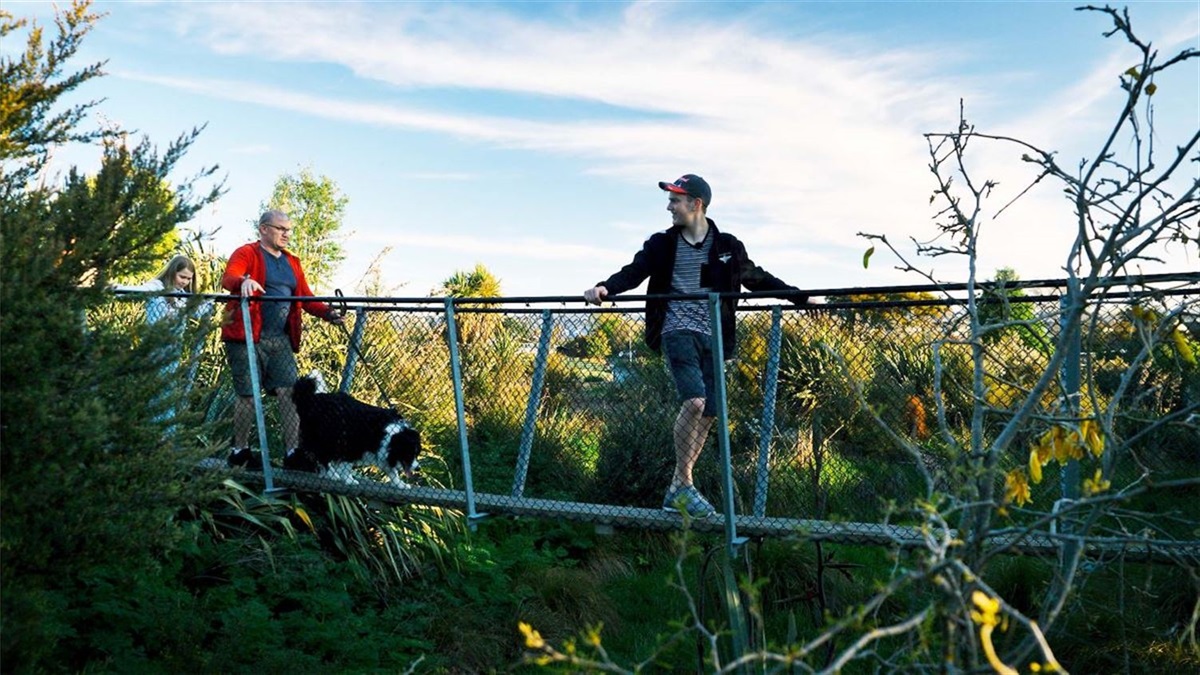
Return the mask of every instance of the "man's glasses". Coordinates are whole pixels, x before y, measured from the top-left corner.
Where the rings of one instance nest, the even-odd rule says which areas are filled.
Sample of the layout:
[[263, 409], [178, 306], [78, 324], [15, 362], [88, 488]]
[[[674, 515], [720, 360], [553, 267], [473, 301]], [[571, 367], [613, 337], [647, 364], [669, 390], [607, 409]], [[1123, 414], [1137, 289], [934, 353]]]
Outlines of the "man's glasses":
[[267, 224], [266, 226], [270, 228], [274, 229], [284, 234], [290, 234], [294, 228], [289, 227], [285, 227], [274, 224]]

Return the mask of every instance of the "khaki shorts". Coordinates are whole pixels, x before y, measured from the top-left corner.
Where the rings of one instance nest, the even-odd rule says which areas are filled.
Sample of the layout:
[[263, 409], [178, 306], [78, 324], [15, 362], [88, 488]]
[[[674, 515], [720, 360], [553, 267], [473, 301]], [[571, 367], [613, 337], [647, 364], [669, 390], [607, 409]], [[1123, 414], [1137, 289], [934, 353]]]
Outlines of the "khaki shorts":
[[[298, 378], [297, 366], [289, 337], [285, 335], [271, 335], [263, 337], [254, 345], [259, 379], [262, 389], [272, 393], [278, 388], [291, 388]], [[240, 396], [253, 396], [253, 388], [251, 380], [247, 345], [241, 341], [224, 341], [227, 361], [233, 378], [235, 392]]]

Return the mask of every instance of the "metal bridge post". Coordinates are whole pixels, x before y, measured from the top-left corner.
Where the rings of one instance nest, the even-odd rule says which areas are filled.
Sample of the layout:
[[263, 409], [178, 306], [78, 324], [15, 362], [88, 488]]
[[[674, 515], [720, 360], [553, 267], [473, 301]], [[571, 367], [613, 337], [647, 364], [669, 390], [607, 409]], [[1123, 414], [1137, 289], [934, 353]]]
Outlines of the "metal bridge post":
[[473, 527], [476, 520], [487, 515], [476, 513], [475, 498], [472, 476], [464, 404], [464, 396], [454, 308], [454, 297], [446, 297], [444, 300], [447, 336], [447, 342], [449, 346], [451, 371], [453, 383], [460, 446], [462, 458], [468, 523]]
[[768, 345], [768, 359], [765, 372], [763, 412], [761, 417], [758, 459], [753, 511], [755, 516], [761, 518], [765, 516], [768, 488], [770, 451], [776, 404], [776, 398], [782, 337], [782, 310], [779, 305], [772, 308], [772, 321], [770, 329]]
[[737, 537], [734, 509], [732, 470], [725, 377], [723, 339], [721, 325], [720, 294], [709, 292], [710, 328], [712, 349], [714, 394], [716, 398], [718, 441], [721, 453], [723, 484], [723, 507], [725, 521], [726, 539], [724, 567], [724, 594], [729, 617], [734, 653], [739, 656], [743, 654], [748, 644], [745, 620], [743, 614], [740, 592], [733, 573], [733, 563], [747, 539]]
[[253, 337], [253, 327], [249, 310], [249, 296], [241, 296], [241, 310], [247, 350], [248, 365], [251, 381], [252, 391], [261, 456], [265, 491], [270, 492], [274, 491], [273, 479], [266, 431], [264, 411], [256, 353]]
[[366, 309], [360, 306], [355, 313], [355, 323], [348, 347], [347, 357], [339, 386], [339, 392], [349, 395], [354, 374], [361, 350], [361, 345], [366, 322]]
[[746, 540], [737, 536], [734, 508], [734, 488], [733, 484], [726, 395], [723, 342], [720, 319], [720, 297], [718, 293], [710, 293], [709, 298], [714, 391], [717, 416], [716, 423], [721, 457], [723, 488], [722, 496], [728, 554], [732, 558], [737, 557], [738, 549]]
[[549, 309], [542, 309], [542, 326], [528, 401], [511, 495], [517, 498], [523, 496], [528, 470], [537, 417], [540, 406], [541, 394], [548, 359], [553, 323], [553, 317]]
[[[1082, 322], [1075, 330], [1074, 335], [1068, 334], [1070, 319], [1068, 315], [1071, 308], [1080, 300], [1078, 280], [1074, 278], [1068, 278], [1066, 295], [1060, 299], [1060, 323], [1061, 329], [1060, 346], [1066, 353], [1062, 363], [1061, 373], [1064, 393], [1072, 414], [1077, 416], [1081, 410], [1080, 401], [1082, 336]], [[1055, 505], [1055, 511], [1078, 499], [1080, 495], [1080, 468], [1077, 460], [1071, 459], [1066, 464], [1061, 472], [1061, 498]], [[1066, 539], [1060, 550], [1060, 564], [1071, 565], [1079, 545], [1079, 542]], [[1068, 519], [1058, 523], [1060, 534], [1075, 535], [1075, 528]]]

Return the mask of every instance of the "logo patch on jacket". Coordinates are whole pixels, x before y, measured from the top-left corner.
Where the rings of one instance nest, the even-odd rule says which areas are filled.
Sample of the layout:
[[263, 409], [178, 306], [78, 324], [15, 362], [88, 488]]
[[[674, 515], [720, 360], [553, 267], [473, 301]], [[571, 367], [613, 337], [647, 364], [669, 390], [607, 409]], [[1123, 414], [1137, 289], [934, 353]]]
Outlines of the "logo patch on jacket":
[[718, 259], [723, 263], [728, 263], [732, 256], [731, 253], [724, 253], [719, 255], [718, 254]]

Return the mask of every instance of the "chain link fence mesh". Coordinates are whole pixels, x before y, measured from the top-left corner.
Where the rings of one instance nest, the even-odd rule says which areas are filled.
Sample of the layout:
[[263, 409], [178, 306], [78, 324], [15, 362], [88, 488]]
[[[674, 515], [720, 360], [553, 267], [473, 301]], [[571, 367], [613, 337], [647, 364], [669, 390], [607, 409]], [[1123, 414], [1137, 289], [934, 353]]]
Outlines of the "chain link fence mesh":
[[[672, 428], [681, 406], [668, 366], [643, 343], [644, 316], [640, 299], [591, 310], [566, 299], [453, 300], [455, 330], [450, 333], [443, 299], [355, 299], [342, 327], [306, 318], [300, 372], [320, 371], [328, 384], [370, 404], [394, 408], [423, 434], [423, 485], [397, 499], [454, 505], [469, 484], [473, 510], [547, 515], [664, 527], [678, 523], [660, 510], [676, 462]], [[802, 519], [814, 533], [825, 527], [869, 529], [895, 517], [888, 509], [945, 488], [961, 475], [973, 424], [991, 441], [1050, 365], [1059, 331], [1061, 293], [1048, 287], [1035, 294], [986, 294], [979, 320], [995, 327], [973, 346], [964, 302], [899, 291], [829, 293], [824, 305], [778, 307], [753, 299], [737, 313], [737, 357], [724, 363], [733, 507], [743, 530], [785, 519]], [[1200, 434], [1194, 412], [1200, 400], [1198, 285], [1195, 280], [1166, 289], [1125, 288], [1102, 295], [1089, 309], [1082, 331], [1083, 414], [1119, 406], [1112, 428], [1131, 450], [1102, 459], [1114, 485], [1195, 476], [1200, 460]], [[179, 340], [189, 376], [185, 404], [203, 412], [211, 439], [229, 438], [233, 395], [218, 333], [194, 312]], [[1025, 466], [1032, 441], [1050, 425], [1068, 393], [1057, 380], [1038, 403], [1038, 412], [1001, 459], [1001, 470]], [[694, 471], [695, 484], [722, 511], [724, 482], [718, 433], [711, 433]], [[1200, 516], [1194, 504], [1137, 504], [1171, 513], [1154, 527], [1191, 539]], [[1032, 503], [1044, 511], [1064, 493], [1052, 475], [1032, 488]], [[282, 457], [277, 413], [269, 397], [264, 404], [272, 458]], [[289, 486], [338, 491], [340, 481], [279, 474]], [[116, 306], [102, 320], [126, 322], [139, 335], [137, 308]], [[973, 349], [982, 353], [983, 391], [973, 390]], [[385, 478], [360, 473], [358, 492]], [[457, 399], [451, 353], [457, 351], [459, 371]], [[981, 417], [972, 416], [977, 395], [986, 403]], [[381, 481], [380, 494], [400, 493]]]

